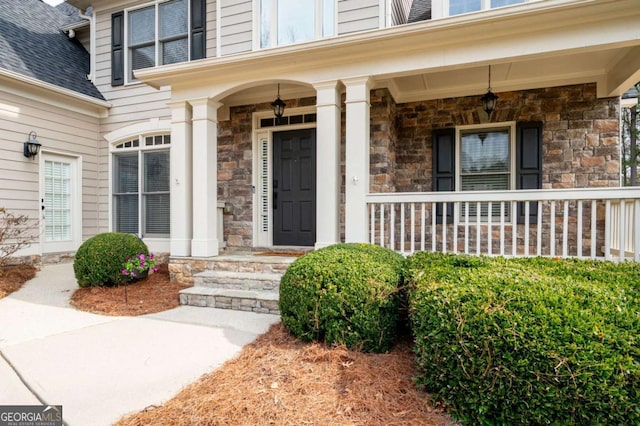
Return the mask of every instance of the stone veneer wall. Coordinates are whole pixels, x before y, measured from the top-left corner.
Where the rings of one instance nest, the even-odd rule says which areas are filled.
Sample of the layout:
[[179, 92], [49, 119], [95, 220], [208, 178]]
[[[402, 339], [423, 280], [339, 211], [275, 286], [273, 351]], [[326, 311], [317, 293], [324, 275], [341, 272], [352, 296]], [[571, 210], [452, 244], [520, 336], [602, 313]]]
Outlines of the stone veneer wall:
[[[620, 187], [619, 98], [596, 98], [596, 84], [577, 85], [512, 92], [498, 93], [499, 99], [491, 121], [497, 123], [511, 121], [543, 121], [543, 176], [542, 181], [544, 189], [561, 188], [607, 187]], [[395, 184], [397, 192], [432, 191], [432, 130], [463, 125], [487, 123], [486, 114], [479, 108], [479, 96], [467, 97], [408, 103], [397, 105], [398, 121], [396, 180]]]
[[[543, 188], [618, 187], [619, 183], [620, 154], [619, 147], [619, 102], [617, 98], [597, 99], [595, 83], [513, 92], [500, 92], [497, 109], [493, 113], [491, 122], [524, 121], [543, 121]], [[370, 191], [375, 192], [431, 192], [432, 144], [431, 136], [434, 129], [488, 122], [486, 115], [479, 106], [479, 97], [475, 96], [396, 104], [387, 89], [375, 89], [371, 93]], [[224, 216], [224, 238], [229, 248], [248, 248], [252, 246], [252, 112], [271, 109], [268, 103], [231, 108], [230, 120], [219, 122], [218, 159], [218, 199], [233, 205], [233, 212]], [[341, 234], [344, 239], [345, 141], [346, 120], [343, 95], [341, 167]], [[295, 100], [286, 100], [288, 107], [315, 105], [315, 97]]]

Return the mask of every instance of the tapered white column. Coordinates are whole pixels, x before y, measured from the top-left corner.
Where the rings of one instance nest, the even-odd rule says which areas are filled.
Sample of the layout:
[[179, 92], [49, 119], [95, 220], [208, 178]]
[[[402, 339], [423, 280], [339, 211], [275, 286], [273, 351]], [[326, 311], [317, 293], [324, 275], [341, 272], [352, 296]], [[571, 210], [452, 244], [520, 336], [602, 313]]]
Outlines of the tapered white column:
[[192, 138], [191, 106], [186, 102], [173, 102], [168, 104], [171, 109], [171, 137], [170, 160], [170, 226], [171, 230], [170, 251], [171, 256], [183, 257], [191, 255], [192, 221]]
[[207, 98], [189, 101], [193, 110], [193, 151], [192, 155], [193, 197], [193, 238], [191, 244], [191, 256], [196, 257], [209, 257], [218, 255], [217, 214], [217, 108], [222, 105]]
[[340, 183], [340, 150], [341, 128], [341, 85], [337, 80], [315, 84], [317, 94], [317, 111], [316, 148], [317, 165], [316, 190], [316, 239], [315, 248], [321, 248], [340, 242], [339, 215]]
[[368, 242], [368, 220], [366, 199], [369, 189], [370, 103], [370, 81], [369, 76], [355, 79], [342, 80], [346, 87], [346, 141], [345, 212], [345, 242]]

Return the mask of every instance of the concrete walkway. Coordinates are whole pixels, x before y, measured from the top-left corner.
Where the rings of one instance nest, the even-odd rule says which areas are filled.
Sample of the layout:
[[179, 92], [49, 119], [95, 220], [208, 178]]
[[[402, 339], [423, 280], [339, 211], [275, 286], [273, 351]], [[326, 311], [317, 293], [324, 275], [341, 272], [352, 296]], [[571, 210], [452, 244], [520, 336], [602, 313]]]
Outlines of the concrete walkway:
[[18, 291], [0, 301], [0, 405], [18, 404], [23, 405], [41, 404], [62, 405], [65, 424], [76, 426], [109, 425], [125, 414], [141, 410], [150, 405], [158, 405], [175, 395], [179, 390], [238, 354], [241, 349], [279, 320], [279, 316], [216, 309], [183, 306], [164, 312], [137, 317], [110, 317], [78, 311], [69, 306], [69, 298], [77, 286], [73, 274], [72, 264], [48, 265]]

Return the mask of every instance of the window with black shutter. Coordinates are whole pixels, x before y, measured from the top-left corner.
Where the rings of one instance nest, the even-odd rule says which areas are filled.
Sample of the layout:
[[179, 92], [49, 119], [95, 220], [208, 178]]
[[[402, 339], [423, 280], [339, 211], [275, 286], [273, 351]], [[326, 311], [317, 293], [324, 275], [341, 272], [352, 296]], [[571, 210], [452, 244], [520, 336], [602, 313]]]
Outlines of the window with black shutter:
[[112, 85], [116, 86], [135, 79], [134, 74], [135, 70], [205, 58], [206, 54], [206, 0], [169, 0], [165, 1], [156, 1], [112, 14]]

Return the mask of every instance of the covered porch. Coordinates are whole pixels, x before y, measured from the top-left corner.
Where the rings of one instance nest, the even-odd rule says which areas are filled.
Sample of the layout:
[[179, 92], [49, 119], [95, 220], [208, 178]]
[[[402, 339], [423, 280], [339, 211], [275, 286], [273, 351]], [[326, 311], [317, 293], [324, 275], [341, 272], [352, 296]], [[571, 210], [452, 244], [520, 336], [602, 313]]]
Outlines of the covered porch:
[[[489, 254], [609, 257], [625, 252], [637, 223], [637, 192], [619, 188], [618, 97], [640, 77], [638, 62], [640, 43], [624, 24], [632, 2], [595, 1], [577, 8], [568, 3], [544, 2], [529, 5], [527, 14], [515, 15], [501, 11], [409, 25], [295, 45], [138, 71], [135, 76], [154, 87], [171, 86], [171, 257], [197, 259], [219, 256], [222, 241], [230, 249], [250, 249], [274, 245], [269, 229], [273, 222], [273, 134], [287, 129], [277, 124], [264, 127], [278, 83], [290, 117], [313, 115], [313, 122], [298, 122], [295, 127], [315, 130], [314, 248], [341, 242], [373, 242], [407, 253], [418, 249]], [[434, 170], [436, 135], [451, 130], [451, 152], [460, 152], [463, 135], [491, 132], [505, 134], [508, 163], [503, 190], [476, 192], [463, 188], [459, 157], [451, 156], [451, 185], [437, 186], [443, 176]], [[539, 167], [529, 175], [521, 172], [519, 143], [522, 123], [535, 123]], [[492, 89], [500, 98], [492, 115], [483, 112], [478, 98], [487, 90], [487, 66], [492, 65]], [[629, 251], [637, 258], [637, 243]]]

